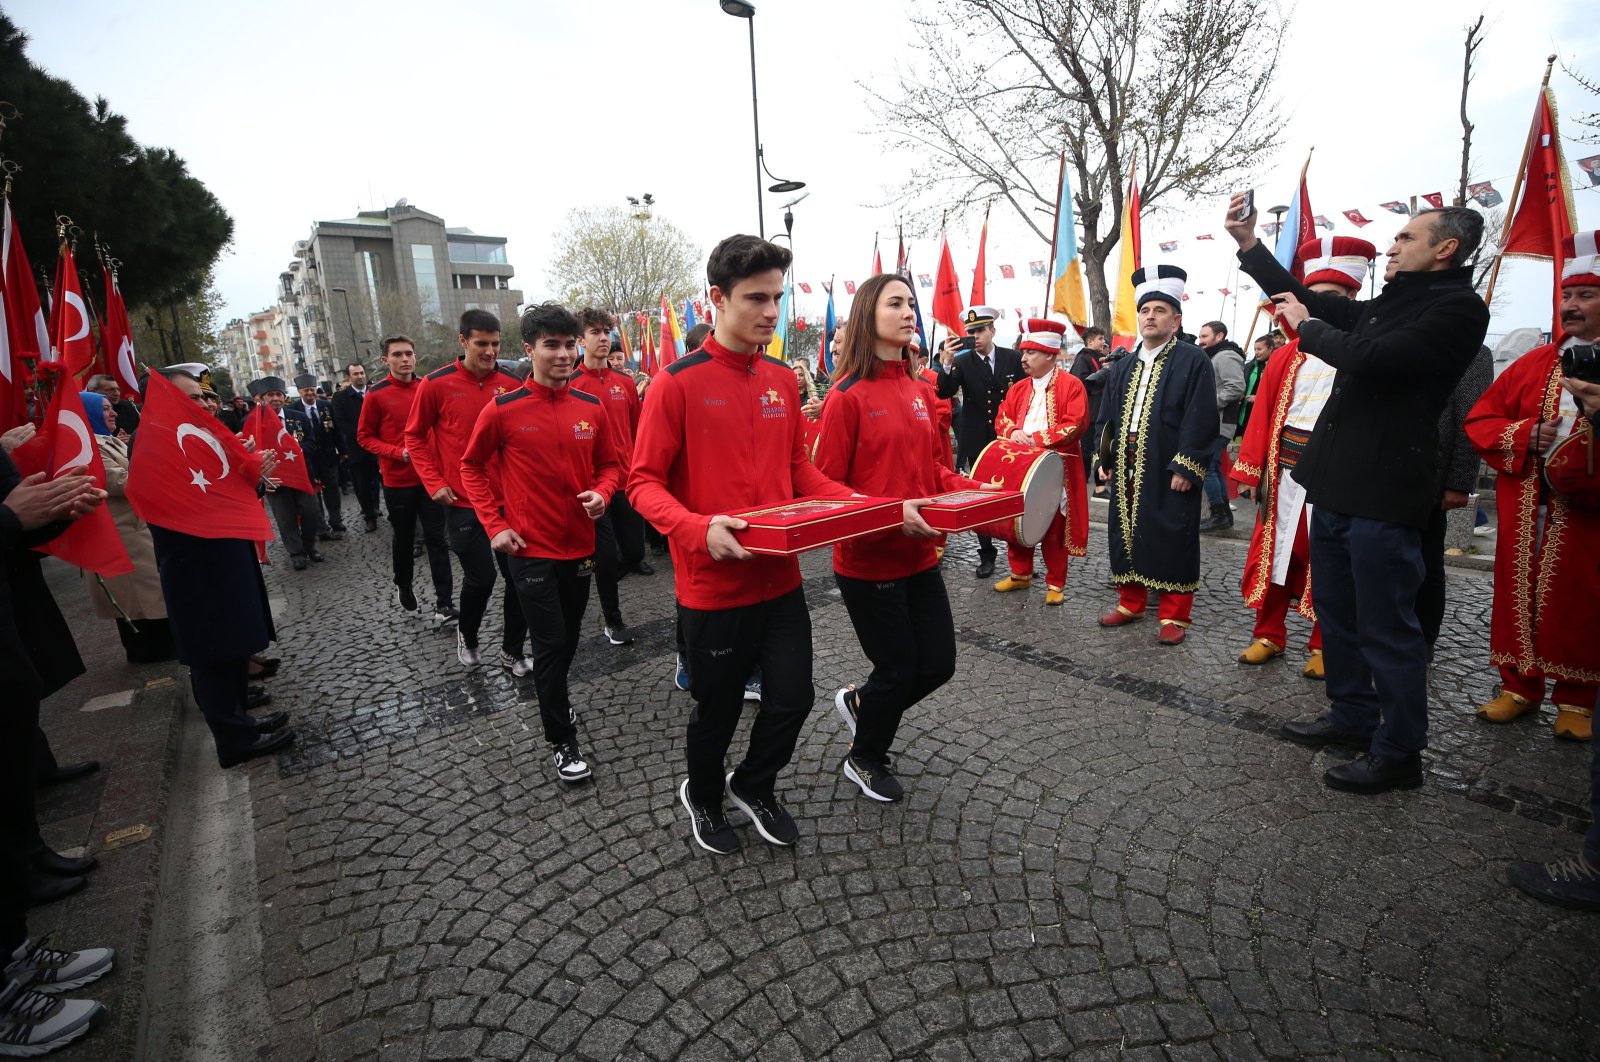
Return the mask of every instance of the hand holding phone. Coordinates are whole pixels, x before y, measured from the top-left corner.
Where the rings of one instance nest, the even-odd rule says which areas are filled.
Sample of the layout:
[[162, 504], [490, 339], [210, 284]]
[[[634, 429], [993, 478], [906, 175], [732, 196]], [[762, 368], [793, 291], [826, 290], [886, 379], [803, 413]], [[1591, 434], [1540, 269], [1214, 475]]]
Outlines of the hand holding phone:
[[1252, 188], [1244, 192], [1242, 202], [1235, 215], [1235, 219], [1239, 222], [1247, 222], [1255, 211], [1254, 200], [1254, 192]]

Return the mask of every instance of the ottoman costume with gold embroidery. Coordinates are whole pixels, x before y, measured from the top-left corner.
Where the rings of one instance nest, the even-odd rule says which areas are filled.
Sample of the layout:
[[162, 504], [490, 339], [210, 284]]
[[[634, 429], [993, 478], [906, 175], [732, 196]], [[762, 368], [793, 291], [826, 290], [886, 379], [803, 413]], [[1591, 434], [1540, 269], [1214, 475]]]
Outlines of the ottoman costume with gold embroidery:
[[[1144, 614], [1150, 590], [1160, 591], [1159, 617], [1165, 642], [1176, 645], [1190, 621], [1194, 593], [1199, 583], [1201, 486], [1219, 426], [1214, 375], [1206, 354], [1198, 347], [1173, 335], [1155, 350], [1142, 346], [1113, 366], [1107, 376], [1096, 438], [1101, 440], [1100, 464], [1110, 475], [1108, 534], [1112, 580], [1119, 588], [1119, 605], [1100, 620], [1103, 626], [1119, 626]], [[1181, 314], [1185, 271], [1165, 264], [1133, 273], [1138, 307], [1159, 298]], [[1178, 492], [1170, 486], [1174, 474], [1188, 480], [1192, 489]]]
[[[1028, 376], [1009, 387], [994, 421], [997, 439], [1010, 439], [1020, 431], [1029, 446], [1060, 452], [1064, 465], [1064, 491], [1056, 514], [1040, 544], [1045, 560], [1048, 605], [1061, 605], [1070, 556], [1086, 555], [1088, 520], [1087, 487], [1082, 474], [1081, 440], [1089, 425], [1088, 398], [1080, 380], [1053, 364], [1059, 354], [1066, 324], [1044, 319], [1029, 319], [1025, 338], [1019, 346]], [[1034, 548], [1008, 544], [1009, 575], [994, 586], [1000, 592], [1027, 588], [1032, 582]], [[1041, 354], [1048, 356], [1050, 367], [1035, 377], [1029, 367]]]
[[[1589, 741], [1600, 671], [1600, 642], [1587, 621], [1600, 597], [1600, 512], [1595, 508], [1592, 481], [1585, 492], [1583, 474], [1594, 429], [1562, 385], [1561, 351], [1584, 340], [1564, 335], [1559, 341], [1527, 352], [1505, 369], [1469, 413], [1463, 427], [1475, 448], [1495, 471], [1498, 526], [1494, 571], [1494, 599], [1490, 633], [1490, 660], [1500, 669], [1501, 693], [1477, 709], [1480, 719], [1505, 723], [1537, 708], [1544, 695], [1547, 678], [1554, 681], [1551, 699], [1558, 711], [1553, 730], [1557, 736]], [[1569, 237], [1561, 287], [1600, 287], [1600, 258], [1596, 254], [1596, 232]], [[1557, 441], [1535, 453], [1533, 436], [1540, 423], [1560, 417]]]
[[[1257, 392], [1256, 413], [1249, 419], [1231, 475], [1236, 481], [1257, 489], [1258, 516], [1240, 585], [1246, 605], [1257, 611], [1252, 644], [1237, 657], [1241, 663], [1262, 664], [1283, 653], [1287, 642], [1286, 615], [1291, 604], [1314, 625], [1307, 645], [1310, 655], [1304, 673], [1307, 678], [1323, 678], [1321, 633], [1312, 604], [1308, 527], [1311, 508], [1304, 488], [1290, 475], [1333, 388], [1336, 369], [1300, 348], [1298, 336], [1271, 356]], [[1308, 289], [1325, 291], [1328, 284], [1354, 297], [1365, 279], [1377, 250], [1370, 242], [1352, 237], [1328, 237], [1306, 242], [1298, 251]]]

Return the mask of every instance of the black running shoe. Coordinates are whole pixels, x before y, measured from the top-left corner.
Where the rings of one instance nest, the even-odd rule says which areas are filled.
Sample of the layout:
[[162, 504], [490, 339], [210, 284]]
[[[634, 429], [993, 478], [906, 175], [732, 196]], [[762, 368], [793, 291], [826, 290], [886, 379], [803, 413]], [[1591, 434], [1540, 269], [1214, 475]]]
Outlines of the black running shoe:
[[758, 798], [743, 795], [735, 788], [732, 771], [725, 778], [726, 792], [731, 801], [750, 818], [760, 835], [771, 844], [782, 846], [791, 846], [799, 839], [798, 828], [790, 815], [774, 797]]
[[561, 780], [567, 782], [576, 782], [589, 778], [592, 772], [575, 740], [553, 747], [553, 760]]
[[897, 802], [904, 797], [904, 788], [885, 765], [870, 761], [852, 753], [845, 758], [843, 769], [844, 776], [857, 784], [865, 795], [880, 802]]
[[419, 609], [419, 605], [411, 586], [396, 586], [395, 591], [396, 600], [402, 610], [408, 613], [416, 613]]
[[691, 823], [694, 839], [702, 848], [719, 855], [733, 854], [742, 847], [739, 836], [729, 823], [724, 810], [721, 806], [707, 807], [693, 804], [689, 795], [689, 783], [687, 779], [681, 784], [679, 792], [680, 801], [691, 817]]
[[634, 640], [630, 630], [620, 621], [615, 622], [607, 622], [604, 627], [604, 635], [611, 645], [631, 645]]

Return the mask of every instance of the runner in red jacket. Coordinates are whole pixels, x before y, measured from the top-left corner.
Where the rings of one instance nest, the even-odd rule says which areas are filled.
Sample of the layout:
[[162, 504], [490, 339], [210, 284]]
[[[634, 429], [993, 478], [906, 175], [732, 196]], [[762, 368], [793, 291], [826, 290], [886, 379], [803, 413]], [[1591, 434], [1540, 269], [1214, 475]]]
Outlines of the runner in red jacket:
[[460, 476], [461, 459], [480, 411], [494, 398], [518, 390], [522, 382], [499, 368], [500, 322], [491, 312], [473, 308], [461, 315], [459, 339], [463, 354], [453, 363], [427, 375], [418, 390], [404, 434], [404, 446], [431, 501], [448, 507], [447, 532], [450, 547], [460, 561], [463, 573], [457, 643], [458, 662], [467, 667], [481, 663], [477, 637], [495, 584], [496, 565], [506, 578], [508, 590], [504, 593], [501, 666], [520, 678], [532, 669], [532, 660], [522, 654], [527, 627], [514, 592], [509, 590], [510, 578], [505, 556], [494, 553], [465, 493]]
[[[841, 769], [872, 800], [899, 801], [905, 792], [890, 768], [889, 752], [904, 712], [947, 682], [954, 674], [956, 646], [951, 608], [939, 566], [938, 535], [917, 516], [908, 526], [914, 538], [898, 529], [844, 541], [834, 547], [834, 574], [860, 643], [874, 668], [864, 685], [838, 690], [834, 704], [854, 737]], [[896, 274], [879, 274], [859, 288], [840, 346], [835, 383], [824, 405], [815, 463], [819, 472], [869, 496], [921, 499], [946, 491], [979, 489], [979, 484], [946, 468], [947, 437], [941, 438], [934, 388], [912, 373], [907, 348], [916, 338], [915, 297], [910, 285]]]
[[436, 593], [435, 622], [445, 623], [458, 615], [453, 606], [453, 578], [445, 538], [445, 509], [431, 503], [406, 448], [404, 433], [420, 384], [414, 374], [416, 358], [414, 343], [408, 336], [396, 335], [383, 339], [381, 356], [388, 370], [387, 378], [371, 386], [362, 405], [356, 434], [359, 445], [378, 459], [386, 505], [392, 527], [392, 562], [397, 601], [406, 612], [417, 612], [419, 608], [413, 589], [415, 528], [420, 516], [432, 582]]
[[[697, 705], [687, 724], [688, 778], [679, 789], [698, 844], [723, 855], [741, 845], [723, 810], [723, 789], [769, 842], [787, 846], [799, 837], [794, 822], [773, 794], [776, 775], [789, 761], [812, 700], [811, 629], [795, 557], [751, 556], [734, 537], [746, 524], [725, 514], [807, 495], [846, 497], [852, 492], [818, 472], [804, 454], [798, 387], [789, 367], [759, 353], [774, 333], [790, 251], [755, 237], [741, 234], [721, 241], [706, 266], [717, 323], [701, 350], [678, 360], [656, 376], [647, 393], [628, 490], [636, 509], [670, 540], [691, 691]], [[758, 665], [763, 671], [763, 693], [746, 758], [724, 779], [724, 757], [738, 724], [746, 680]]]
[[564, 307], [549, 302], [526, 309], [520, 321], [525, 350], [532, 361], [532, 372], [522, 389], [499, 397], [483, 409], [462, 458], [459, 475], [497, 556], [508, 557], [508, 582], [526, 619], [533, 649], [533, 671], [545, 737], [551, 747], [558, 776], [569, 783], [590, 777], [591, 770], [579, 746], [568, 684], [568, 670], [578, 645], [594, 562], [595, 526], [621, 481], [614, 436], [601, 401], [568, 385], [577, 354], [578, 320]]

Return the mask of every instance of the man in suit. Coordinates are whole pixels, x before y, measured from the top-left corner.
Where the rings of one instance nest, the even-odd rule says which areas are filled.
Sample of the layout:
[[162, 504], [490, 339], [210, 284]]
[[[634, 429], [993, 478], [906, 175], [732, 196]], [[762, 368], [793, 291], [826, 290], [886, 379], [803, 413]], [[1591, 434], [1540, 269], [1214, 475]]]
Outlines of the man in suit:
[[329, 401], [338, 438], [339, 459], [349, 467], [367, 533], [377, 530], [380, 475], [376, 457], [359, 446], [357, 439], [361, 410], [367, 388], [367, 372], [360, 362], [351, 362], [345, 369], [346, 386], [337, 392]]
[[[971, 349], [967, 349], [962, 337], [948, 337], [939, 353], [944, 370], [940, 375], [937, 391], [938, 397], [947, 399], [961, 394], [961, 405], [955, 416], [955, 428], [958, 445], [958, 465], [962, 471], [969, 471], [982, 449], [996, 438], [995, 417], [1010, 386], [1024, 377], [1020, 354], [1015, 350], [995, 346], [995, 322], [997, 311], [987, 306], [974, 306], [967, 311], [964, 322]], [[977, 578], [990, 578], [994, 573], [997, 550], [990, 536], [978, 533], [980, 564], [975, 573]]]
[[344, 536], [341, 496], [338, 484], [338, 468], [341, 448], [330, 400], [318, 397], [315, 376], [303, 373], [293, 381], [300, 397], [288, 406], [304, 414], [307, 422], [306, 433], [301, 441], [312, 477], [324, 484], [319, 496], [325, 508], [328, 528], [318, 534], [321, 540], [341, 540]]
[[1365, 745], [1367, 754], [1327, 770], [1323, 781], [1332, 788], [1365, 794], [1423, 785], [1421, 751], [1427, 744], [1427, 647], [1415, 605], [1426, 572], [1421, 537], [1442, 494], [1443, 476], [1438, 425], [1452, 392], [1476, 356], [1489, 324], [1489, 309], [1473, 289], [1470, 261], [1482, 240], [1483, 215], [1462, 206], [1421, 211], [1395, 236], [1381, 294], [1365, 302], [1311, 292], [1285, 270], [1255, 236], [1256, 212], [1236, 217], [1246, 200], [1241, 194], [1231, 200], [1226, 228], [1238, 243], [1240, 267], [1279, 305], [1279, 320], [1299, 332], [1301, 348], [1337, 370], [1332, 389], [1292, 473], [1312, 507], [1310, 530], [1312, 590], [1322, 630], [1329, 711], [1321, 717], [1285, 723], [1284, 736], [1307, 745]]
[[[320, 507], [315, 495], [280, 483], [267, 494], [268, 504], [278, 528], [279, 538], [290, 556], [295, 571], [306, 571], [308, 560], [321, 563], [324, 558], [317, 548], [321, 525]], [[305, 412], [286, 406], [285, 382], [280, 378], [269, 375], [248, 385], [250, 392], [300, 445], [302, 452], [306, 451], [308, 430]], [[257, 439], [257, 445], [264, 449], [272, 449], [271, 441]], [[315, 487], [316, 471], [307, 468]]]

